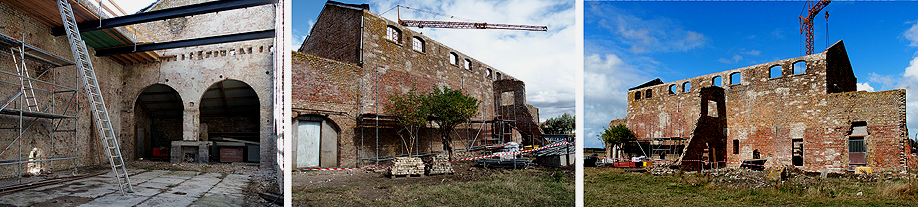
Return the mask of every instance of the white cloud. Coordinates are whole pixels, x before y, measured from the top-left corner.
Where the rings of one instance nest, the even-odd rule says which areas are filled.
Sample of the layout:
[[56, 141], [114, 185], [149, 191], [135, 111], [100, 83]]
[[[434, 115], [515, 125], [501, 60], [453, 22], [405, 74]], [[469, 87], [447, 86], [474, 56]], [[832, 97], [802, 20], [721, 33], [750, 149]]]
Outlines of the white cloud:
[[[550, 30], [546, 32], [503, 30], [411, 28], [409, 29], [420, 32], [434, 40], [474, 58], [525, 82], [527, 94], [528, 103], [540, 108], [540, 120], [555, 117], [565, 112], [575, 115], [575, 71], [581, 68], [582, 63], [574, 61], [579, 59], [575, 50], [575, 42], [578, 37], [574, 27], [575, 19], [575, 10], [573, 1], [553, 0], [511, 1], [459, 0], [436, 1], [432, 0], [417, 0], [395, 1], [371, 0], [369, 3], [373, 12], [382, 13], [397, 5], [413, 7], [428, 11], [492, 23], [532, 25], [547, 25]], [[400, 13], [402, 19], [455, 21], [462, 21], [419, 11], [402, 9]], [[396, 10], [382, 15], [391, 20], [396, 20]]]
[[[601, 147], [602, 143], [595, 138], [611, 120], [625, 118], [627, 114], [627, 89], [631, 87], [636, 86], [651, 79], [644, 71], [628, 64], [618, 56], [614, 54], [607, 54], [603, 56], [598, 54], [591, 54], [584, 56], [584, 119], [585, 147]], [[641, 62], [655, 62], [651, 60], [647, 61], [641, 60]]]
[[914, 21], [914, 23], [908, 30], [903, 33], [903, 37], [910, 41], [910, 46], [914, 47], [918, 47], [918, 21]]
[[597, 19], [597, 23], [608, 32], [612, 33], [613, 38], [627, 50], [636, 54], [657, 52], [680, 51], [685, 51], [703, 46], [707, 40], [707, 37], [699, 32], [683, 29], [681, 25], [671, 19], [660, 17], [644, 18], [633, 15], [629, 11], [605, 4], [601, 6], [589, 6], [584, 10], [585, 15], [595, 15], [595, 17], [588, 17], [584, 19]]
[[856, 87], [858, 91], [862, 91], [873, 92], [876, 90], [868, 84], [870, 83], [866, 83], [866, 82], [864, 83], [856, 83]]
[[[115, 16], [129, 15], [137, 13], [140, 10], [149, 6], [157, 0], [112, 0], [117, 4], [119, 8], [123, 9], [125, 13], [123, 14], [108, 1], [102, 1], [102, 4], [111, 9], [117, 12]], [[96, 1], [87, 1], [94, 5], [98, 5]], [[103, 12], [109, 13], [106, 9], [102, 9]]]
[[914, 57], [910, 62], [909, 66], [905, 68], [904, 75], [904, 77], [909, 78], [910, 78], [914, 81], [918, 81], [918, 57]]

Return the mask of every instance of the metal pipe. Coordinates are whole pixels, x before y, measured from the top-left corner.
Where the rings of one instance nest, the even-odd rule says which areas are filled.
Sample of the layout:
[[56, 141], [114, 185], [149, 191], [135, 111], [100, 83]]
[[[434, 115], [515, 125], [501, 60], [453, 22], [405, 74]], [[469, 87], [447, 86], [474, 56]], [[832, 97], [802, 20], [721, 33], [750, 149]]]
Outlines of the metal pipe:
[[[4, 165], [19, 164], [21, 167], [21, 163], [25, 163], [42, 162], [48, 161], [63, 160], [75, 159], [77, 157], [68, 157], [64, 158], [56, 158], [39, 160], [29, 161], [24, 161], [8, 162], [0, 163], [0, 166]], [[21, 173], [20, 176], [21, 178]], [[21, 180], [20, 183], [21, 185]]]

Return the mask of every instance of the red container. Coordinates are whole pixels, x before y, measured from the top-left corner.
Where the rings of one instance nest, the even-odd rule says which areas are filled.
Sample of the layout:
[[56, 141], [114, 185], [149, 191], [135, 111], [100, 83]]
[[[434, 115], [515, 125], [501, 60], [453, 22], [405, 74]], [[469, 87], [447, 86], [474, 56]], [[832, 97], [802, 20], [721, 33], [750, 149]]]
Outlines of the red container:
[[630, 167], [632, 168], [636, 166], [635, 163], [636, 162], [614, 162], [613, 165], [615, 167]]

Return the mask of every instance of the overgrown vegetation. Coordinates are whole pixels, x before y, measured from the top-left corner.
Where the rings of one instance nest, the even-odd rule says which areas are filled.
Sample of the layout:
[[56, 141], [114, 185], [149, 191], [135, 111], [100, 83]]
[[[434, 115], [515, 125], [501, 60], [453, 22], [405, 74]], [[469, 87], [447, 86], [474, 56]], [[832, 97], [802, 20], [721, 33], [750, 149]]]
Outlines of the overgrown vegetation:
[[626, 126], [622, 124], [609, 128], [604, 129], [603, 133], [600, 137], [603, 142], [606, 146], [607, 149], [611, 149], [611, 147], [625, 143], [636, 139], [635, 134]]
[[407, 149], [410, 149], [411, 144], [417, 140], [417, 133], [420, 128], [427, 126], [428, 120], [436, 123], [440, 134], [444, 149], [449, 155], [449, 159], [452, 159], [453, 149], [451, 145], [452, 141], [450, 134], [458, 124], [464, 123], [477, 114], [480, 101], [464, 94], [459, 90], [453, 90], [445, 86], [441, 88], [436, 87], [430, 92], [425, 95], [417, 93], [413, 90], [405, 94], [394, 95], [389, 97], [390, 105], [386, 107], [388, 112], [399, 117], [398, 122], [409, 135], [408, 140], [399, 132]]
[[693, 174], [676, 174], [672, 176], [655, 176], [647, 174], [626, 172], [620, 169], [606, 168], [586, 168], [584, 172], [584, 206], [770, 206], [774, 205], [787, 206], [898, 206], [918, 206], [918, 182], [907, 180], [899, 180], [871, 182], [840, 178], [819, 178], [817, 182], [802, 184], [791, 182], [784, 182], [769, 188], [753, 190], [749, 189], [738, 189], [712, 184], [710, 176]]
[[398, 124], [400, 128], [397, 132], [403, 143], [409, 157], [411, 157], [414, 144], [418, 141], [419, 130], [428, 126], [428, 118], [430, 114], [430, 108], [428, 104], [427, 96], [420, 94], [414, 89], [408, 92], [409, 93], [390, 95], [388, 98], [390, 103], [385, 108], [389, 114], [395, 116]]

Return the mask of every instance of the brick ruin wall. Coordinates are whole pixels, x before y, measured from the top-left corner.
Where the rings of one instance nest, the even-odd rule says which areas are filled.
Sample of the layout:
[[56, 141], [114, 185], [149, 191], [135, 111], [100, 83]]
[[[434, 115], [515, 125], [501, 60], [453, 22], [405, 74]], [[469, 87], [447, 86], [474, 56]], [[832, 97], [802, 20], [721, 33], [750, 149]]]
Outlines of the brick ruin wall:
[[[198, 141], [200, 123], [207, 123], [209, 132], [227, 132], [237, 130], [251, 130], [258, 133], [260, 141], [260, 164], [263, 168], [276, 166], [276, 146], [273, 128], [273, 38], [171, 49], [164, 51], [161, 61], [152, 63], [128, 65], [124, 67], [121, 85], [123, 99], [120, 103], [123, 136], [127, 141], [121, 146], [126, 158], [134, 159], [137, 128], [148, 130], [144, 127], [136, 127], [139, 117], [134, 115], [137, 99], [143, 90], [154, 84], [160, 84], [168, 86], [177, 92], [184, 108], [182, 118], [178, 119], [179, 127], [175, 127], [165, 123], [170, 120], [161, 120], [162, 126], [174, 128], [165, 132], [171, 141], [187, 140]], [[273, 29], [275, 19], [273, 5], [258, 6], [139, 24], [152, 32], [162, 42]], [[231, 117], [235, 119], [242, 119], [251, 126], [236, 125], [226, 126], [209, 117], [201, 117], [199, 106], [202, 96], [210, 86], [226, 80], [234, 80], [243, 82], [252, 88], [258, 96], [259, 108], [258, 117]], [[162, 9], [201, 3], [206, 0], [180, 0], [178, 1], [162, 1], [151, 9]]]
[[[847, 141], [853, 122], [866, 121], [868, 126], [867, 149], [867, 165], [900, 164], [901, 142], [906, 139], [905, 116], [905, 90], [896, 90], [876, 92], [854, 92], [856, 80], [851, 71], [843, 45], [839, 43], [822, 53], [772, 62], [629, 91], [627, 124], [639, 138], [681, 137], [702, 136], [697, 132], [691, 134], [702, 111], [697, 93], [701, 88], [714, 86], [713, 79], [719, 76], [722, 81], [721, 86], [725, 91], [727, 134], [727, 161], [737, 162], [753, 158], [753, 151], [759, 151], [762, 158], [768, 158], [768, 165], [791, 165], [793, 139], [803, 139], [803, 164], [811, 167], [848, 165]], [[804, 73], [794, 74], [793, 65], [800, 61], [805, 61], [806, 69]], [[771, 67], [778, 65], [782, 67], [780, 77], [770, 78]], [[732, 73], [740, 73], [741, 79], [738, 84], [730, 84]], [[684, 82], [692, 83], [689, 92], [682, 92]], [[733, 140], [739, 140], [738, 154], [734, 154]], [[670, 86], [675, 92], [671, 95]], [[634, 99], [640, 93], [640, 99]]]
[[[372, 163], [358, 163], [358, 159], [376, 157], [375, 128], [359, 128], [356, 117], [361, 114], [386, 113], [384, 106], [388, 104], [387, 96], [407, 92], [414, 88], [421, 92], [428, 92], [435, 86], [445, 86], [463, 91], [467, 95], [480, 100], [479, 113], [473, 120], [492, 120], [495, 116], [494, 100], [492, 86], [496, 76], [487, 74], [489, 68], [495, 75], [498, 71], [491, 67], [396, 23], [369, 12], [356, 12], [327, 5], [300, 51], [293, 54], [293, 117], [312, 115], [323, 116], [332, 121], [339, 127], [338, 138], [338, 166], [346, 167]], [[465, 148], [474, 137], [478, 137], [476, 143], [491, 137], [491, 130], [488, 125], [474, 124], [470, 127], [463, 125], [457, 126], [453, 144], [456, 149]], [[395, 134], [393, 129], [380, 127], [379, 156], [403, 154], [404, 149], [401, 139]], [[442, 149], [439, 135], [433, 128], [421, 131], [420, 152], [437, 151]], [[358, 28], [359, 36], [337, 33], [353, 31], [353, 28], [331, 27], [329, 22], [342, 22], [347, 25], [359, 26], [359, 21], [355, 23], [353, 19], [362, 19], [363, 28]], [[402, 32], [402, 42], [385, 39], [386, 26], [394, 26]], [[425, 43], [424, 51], [415, 51], [412, 47], [414, 37], [422, 38]], [[449, 53], [456, 53], [459, 57], [457, 64], [450, 64]], [[462, 61], [467, 59], [472, 61], [472, 69], [466, 69]], [[354, 47], [345, 51], [341, 47]], [[325, 38], [339, 38], [332, 41]], [[503, 75], [507, 80], [513, 77]], [[353, 46], [353, 42], [363, 43]], [[358, 150], [362, 145], [364, 150]]]
[[[23, 157], [27, 158], [34, 151], [37, 156], [49, 156], [78, 157], [73, 160], [55, 161], [53, 170], [70, 170], [74, 165], [79, 168], [107, 164], [109, 160], [105, 157], [92, 117], [87, 100], [83, 99], [84, 91], [79, 91], [80, 97], [77, 102], [71, 102], [74, 93], [59, 93], [53, 97], [54, 113], [63, 114], [67, 103], [73, 103], [65, 115], [75, 115], [78, 119], [65, 119], [61, 120], [37, 119], [32, 127], [23, 132], [22, 141]], [[18, 39], [23, 37], [26, 43], [68, 59], [73, 60], [68, 40], [63, 36], [52, 36], [50, 27], [5, 4], [0, 3], [0, 24], [5, 27], [0, 32]], [[123, 66], [109, 58], [92, 56], [96, 51], [90, 47], [89, 51], [96, 74], [100, 81], [100, 88], [112, 119], [113, 128], [121, 127], [122, 111], [116, 106], [122, 101], [121, 92], [122, 74]], [[52, 82], [68, 87], [78, 88], [80, 81], [76, 66], [49, 68], [32, 61], [25, 61], [31, 76], [43, 81]], [[10, 148], [0, 156], [0, 160], [18, 159], [18, 142], [14, 142], [19, 135], [18, 130], [8, 129], [19, 126], [19, 116], [0, 115], [0, 131], [0, 146], [4, 149]], [[5, 102], [19, 92], [18, 77], [2, 74], [0, 80], [17, 84], [0, 83], [0, 96]], [[4, 52], [0, 52], [0, 70], [12, 73], [17, 73], [7, 47]], [[48, 107], [52, 102], [48, 92], [36, 89], [35, 94], [41, 108]], [[0, 169], [0, 178], [16, 177], [18, 169], [17, 165], [2, 165]], [[50, 162], [22, 164], [24, 173], [27, 169], [48, 171], [52, 169]], [[54, 132], [53, 151], [49, 130], [52, 125], [60, 124], [59, 130], [76, 130], [76, 132]], [[50, 85], [33, 81], [33, 87], [47, 90], [53, 87]], [[17, 101], [9, 105], [15, 109], [20, 107]], [[24, 117], [23, 121], [26, 126], [32, 118]], [[72, 109], [79, 105], [79, 114]], [[120, 135], [121, 131], [116, 131], [116, 136]], [[121, 139], [123, 145], [126, 139]]]

